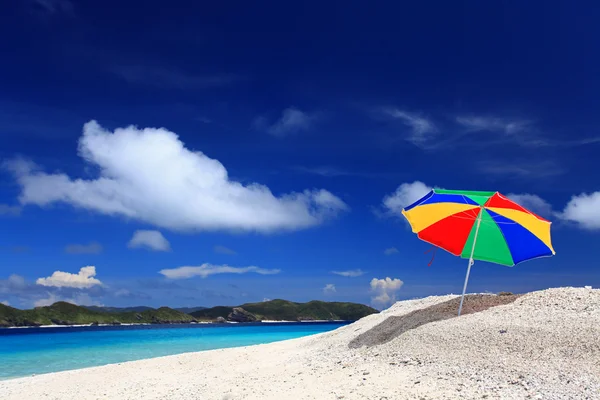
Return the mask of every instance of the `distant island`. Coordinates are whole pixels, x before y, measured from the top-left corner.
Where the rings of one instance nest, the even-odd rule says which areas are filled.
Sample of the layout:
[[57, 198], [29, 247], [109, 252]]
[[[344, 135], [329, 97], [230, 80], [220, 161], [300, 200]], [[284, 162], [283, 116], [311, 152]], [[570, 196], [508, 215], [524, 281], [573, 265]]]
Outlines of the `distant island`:
[[115, 307], [79, 306], [65, 302], [57, 302], [49, 306], [39, 307], [28, 310], [22, 310], [0, 304], [0, 327], [31, 327], [49, 325], [103, 325], [140, 324], [174, 324], [207, 322], [218, 323], [233, 322], [292, 321], [335, 320], [354, 321], [379, 311], [365, 305], [355, 303], [312, 301], [305, 303], [297, 303], [285, 300], [277, 299], [269, 301], [256, 303], [249, 303], [234, 307], [220, 306], [210, 308], [196, 307], [175, 309], [167, 307], [161, 307], [157, 309], [143, 306], [120, 308]]

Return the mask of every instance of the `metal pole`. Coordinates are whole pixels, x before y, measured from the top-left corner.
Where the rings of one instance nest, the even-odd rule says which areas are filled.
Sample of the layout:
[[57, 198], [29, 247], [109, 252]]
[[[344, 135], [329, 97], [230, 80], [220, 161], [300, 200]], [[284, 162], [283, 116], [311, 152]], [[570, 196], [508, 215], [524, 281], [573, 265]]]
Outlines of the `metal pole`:
[[473, 242], [472, 249], [469, 261], [468, 268], [464, 284], [462, 295], [458, 312], [458, 316], [462, 315], [461, 314], [464, 298], [468, 282], [471, 266], [475, 263], [473, 258], [479, 229], [481, 222], [483, 207], [481, 207], [477, 219], [477, 224], [474, 238]]

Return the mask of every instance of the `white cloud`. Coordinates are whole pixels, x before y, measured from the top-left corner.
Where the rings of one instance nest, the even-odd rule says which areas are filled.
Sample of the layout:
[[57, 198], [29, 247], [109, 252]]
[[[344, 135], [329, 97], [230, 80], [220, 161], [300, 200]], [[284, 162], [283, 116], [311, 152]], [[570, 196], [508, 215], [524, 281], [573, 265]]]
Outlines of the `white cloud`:
[[572, 197], [560, 215], [565, 220], [577, 223], [582, 228], [590, 230], [596, 230], [600, 229], [600, 191], [589, 194], [581, 194]]
[[102, 252], [103, 248], [101, 244], [97, 242], [93, 241], [86, 245], [78, 244], [70, 244], [65, 247], [65, 252], [71, 254], [98, 254]]
[[226, 265], [214, 265], [206, 263], [199, 266], [184, 266], [172, 269], [164, 269], [158, 272], [169, 279], [185, 279], [198, 276], [205, 278], [211, 275], [229, 273], [236, 274], [255, 273], [265, 275], [277, 274], [282, 271], [279, 269], [266, 269], [254, 266], [244, 267], [233, 267]]
[[181, 231], [217, 230], [270, 232], [302, 229], [318, 225], [348, 208], [344, 202], [326, 190], [306, 190], [301, 193], [292, 193], [275, 196], [266, 186], [255, 183], [245, 185], [229, 179], [226, 168], [217, 160], [212, 159], [200, 152], [187, 149], [176, 134], [163, 128], [139, 129], [133, 126], [117, 129], [113, 134], [92, 121], [85, 124], [79, 143], [79, 155], [100, 170], [100, 177], [96, 179], [73, 179], [62, 173], [49, 174], [39, 171], [32, 162], [18, 159], [6, 163], [6, 167], [13, 172], [22, 189], [19, 199], [21, 203], [43, 206], [59, 202], [109, 215], [126, 217], [169, 229]]
[[405, 111], [394, 108], [387, 108], [382, 111], [388, 116], [399, 120], [411, 129], [411, 135], [407, 137], [407, 140], [418, 146], [422, 146], [432, 139], [432, 138], [438, 131], [433, 122], [426, 118], [418, 114]]
[[403, 281], [399, 279], [393, 279], [386, 277], [385, 279], [381, 279], [373, 278], [370, 283], [371, 291], [375, 294], [371, 299], [372, 304], [377, 306], [382, 307], [392, 304], [396, 301], [396, 294], [403, 285]]
[[332, 271], [332, 273], [338, 275], [346, 277], [356, 277], [361, 276], [365, 274], [365, 272], [360, 269], [353, 269], [355, 270], [339, 271]]
[[74, 274], [60, 271], [56, 271], [49, 277], [43, 278], [39, 278], [36, 280], [36, 284], [44, 286], [57, 287], [84, 288], [89, 288], [96, 285], [102, 285], [102, 282], [94, 277], [96, 274], [96, 270], [94, 266], [87, 266], [81, 268], [78, 274]]
[[540, 197], [536, 195], [530, 194], [514, 194], [510, 193], [506, 197], [527, 209], [545, 218], [549, 218], [553, 215], [552, 206], [546, 201]]
[[294, 107], [290, 107], [282, 111], [281, 118], [271, 125], [264, 117], [258, 117], [254, 122], [255, 128], [266, 131], [273, 136], [282, 137], [301, 131], [310, 129], [316, 118], [316, 117], [300, 110]]
[[398, 249], [394, 247], [392, 247], [384, 250], [384, 254], [386, 255], [390, 255], [394, 254], [399, 253]]
[[432, 190], [432, 188], [420, 181], [416, 181], [412, 183], [404, 183], [399, 186], [394, 193], [383, 198], [383, 205], [387, 212], [396, 215], [401, 215], [403, 208], [410, 205], [424, 196]]
[[170, 251], [171, 249], [170, 244], [164, 236], [159, 231], [153, 230], [138, 230], [134, 232], [132, 237], [128, 243], [128, 248], [145, 248], [156, 251]]
[[233, 250], [225, 246], [219, 245], [218, 245], [214, 247], [214, 250], [216, 253], [230, 255], [236, 255], [237, 253]]
[[10, 306], [10, 303], [7, 301], [1, 301], [0, 303], [6, 306]]
[[323, 293], [326, 294], [331, 294], [336, 293], [336, 288], [334, 284], [326, 284], [324, 288], [323, 289]]
[[269, 298], [263, 298], [262, 302], [267, 302], [272, 300]]

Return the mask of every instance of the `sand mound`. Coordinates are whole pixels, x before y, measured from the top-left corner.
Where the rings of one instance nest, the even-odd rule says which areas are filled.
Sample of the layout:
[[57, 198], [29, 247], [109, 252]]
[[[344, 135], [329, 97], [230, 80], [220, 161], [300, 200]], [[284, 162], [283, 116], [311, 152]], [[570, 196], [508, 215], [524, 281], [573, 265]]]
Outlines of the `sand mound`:
[[[432, 322], [444, 320], [457, 317], [457, 313], [460, 303], [460, 298], [456, 298], [445, 302], [440, 303], [399, 316], [390, 316], [378, 325], [356, 337], [349, 344], [349, 348], [357, 348], [363, 346], [372, 346], [384, 344], [410, 330]], [[483, 311], [495, 306], [508, 304], [514, 302], [520, 295], [505, 295], [501, 296], [480, 294], [478, 295], [467, 295], [464, 300], [461, 315], [465, 315]]]

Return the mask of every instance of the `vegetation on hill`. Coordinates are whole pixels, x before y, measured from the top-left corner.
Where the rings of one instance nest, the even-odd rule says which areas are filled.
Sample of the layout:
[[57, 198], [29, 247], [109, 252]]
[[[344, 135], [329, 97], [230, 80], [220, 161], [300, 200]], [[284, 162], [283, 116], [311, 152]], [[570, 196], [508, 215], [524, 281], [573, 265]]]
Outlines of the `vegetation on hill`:
[[118, 324], [131, 323], [185, 323], [203, 321], [212, 321], [216, 322], [233, 321], [245, 322], [259, 320], [286, 320], [290, 321], [307, 320], [357, 320], [363, 317], [377, 312], [377, 310], [361, 304], [351, 303], [313, 301], [306, 303], [296, 303], [284, 300], [273, 300], [268, 302], [249, 303], [236, 307], [219, 306], [210, 308], [201, 309], [190, 314], [166, 307], [155, 309], [147, 307], [136, 307], [137, 311], [130, 311], [126, 308], [104, 307], [89, 307], [79, 306], [65, 302], [57, 302], [50, 306], [38, 307], [28, 310], [20, 310], [0, 303], [0, 327], [54, 325]]
[[196, 321], [193, 317], [187, 314], [166, 307], [162, 307], [156, 310], [151, 309], [140, 312], [104, 312], [91, 310], [85, 307], [75, 305], [65, 302], [57, 302], [50, 306], [43, 307], [39, 307], [29, 310], [20, 310], [0, 304], [0, 326], [24, 326], [57, 325], [100, 324], [145, 323], [182, 323]]
[[196, 311], [202, 310], [208, 308], [206, 307], [198, 306], [196, 307], [186, 307], [174, 308], [175, 310], [180, 311], [187, 314], [190, 314]]
[[89, 310], [103, 312], [113, 313], [132, 312], [140, 312], [148, 310], [152, 310], [155, 308], [145, 306], [123, 307], [115, 307], [95, 306], [82, 306]]
[[[297, 303], [285, 300], [277, 299], [269, 301], [256, 303], [249, 303], [241, 305], [239, 307], [252, 314], [259, 320], [286, 320], [290, 321], [305, 320], [356, 320], [379, 311], [362, 304], [342, 302], [334, 302], [312, 301], [305, 303]], [[227, 319], [232, 312], [234, 307], [229, 307], [219, 306], [194, 312], [191, 315], [200, 320], [204, 319], [208, 319], [212, 320], [220, 317]]]

